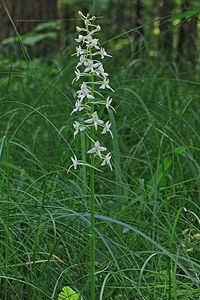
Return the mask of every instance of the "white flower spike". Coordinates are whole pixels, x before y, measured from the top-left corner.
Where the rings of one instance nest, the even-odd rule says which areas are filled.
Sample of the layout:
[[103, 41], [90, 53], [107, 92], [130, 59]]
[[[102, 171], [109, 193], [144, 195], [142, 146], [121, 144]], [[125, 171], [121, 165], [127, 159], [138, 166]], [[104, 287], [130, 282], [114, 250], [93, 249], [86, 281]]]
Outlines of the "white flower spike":
[[97, 35], [101, 29], [99, 25], [95, 25], [94, 22], [96, 18], [92, 17], [88, 14], [86, 16], [79, 12], [79, 14], [84, 24], [83, 28], [77, 26], [78, 36], [75, 40], [78, 44], [74, 55], [79, 59], [75, 70], [75, 78], [73, 79], [73, 83], [80, 82], [77, 92], [77, 98], [75, 105], [71, 113], [75, 116], [78, 114], [79, 118], [73, 122], [74, 132], [74, 138], [80, 133], [83, 132], [83, 138], [87, 139], [86, 145], [89, 145], [89, 151], [87, 148], [86, 152], [92, 156], [90, 157], [95, 157], [91, 166], [88, 162], [78, 161], [76, 156], [72, 157], [72, 166], [75, 170], [80, 165], [90, 166], [95, 168], [94, 164], [97, 160], [102, 167], [108, 165], [112, 171], [111, 160], [111, 154], [109, 151], [106, 155], [107, 148], [101, 145], [100, 137], [102, 137], [109, 132], [113, 138], [111, 125], [110, 121], [104, 121], [103, 116], [99, 117], [100, 113], [98, 110], [100, 106], [104, 105], [108, 112], [111, 110], [115, 111], [112, 105], [112, 100], [109, 95], [105, 101], [103, 93], [107, 89], [113, 91], [110, 85], [109, 78], [109, 74], [104, 69], [102, 62], [103, 59], [107, 57], [111, 57], [101, 45]]

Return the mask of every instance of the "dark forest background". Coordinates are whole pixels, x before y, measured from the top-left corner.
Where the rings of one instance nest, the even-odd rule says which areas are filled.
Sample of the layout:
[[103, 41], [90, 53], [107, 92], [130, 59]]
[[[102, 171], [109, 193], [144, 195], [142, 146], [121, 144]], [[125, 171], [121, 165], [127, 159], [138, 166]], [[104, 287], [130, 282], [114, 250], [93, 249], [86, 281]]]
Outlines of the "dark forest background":
[[[98, 22], [103, 26], [104, 41], [110, 41], [109, 45], [112, 50], [120, 54], [121, 52], [136, 58], [147, 56], [152, 57], [160, 57], [173, 60], [177, 62], [183, 62], [195, 64], [198, 62], [199, 50], [199, 41], [198, 43], [200, 21], [199, 23], [200, 0], [132, 0], [128, 1], [120, 0], [102, 0], [98, 1], [66, 0], [45, 0], [41, 1], [37, 0], [0, 0], [0, 17], [1, 21], [0, 36], [1, 53], [5, 55], [9, 49], [14, 49], [17, 55], [21, 55], [19, 48], [26, 48], [29, 54], [35, 56], [43, 56], [47, 54], [54, 53], [64, 49], [72, 44], [75, 31], [75, 26], [80, 22], [77, 15], [77, 10], [94, 13], [99, 18]], [[17, 48], [17, 44], [22, 45]]]

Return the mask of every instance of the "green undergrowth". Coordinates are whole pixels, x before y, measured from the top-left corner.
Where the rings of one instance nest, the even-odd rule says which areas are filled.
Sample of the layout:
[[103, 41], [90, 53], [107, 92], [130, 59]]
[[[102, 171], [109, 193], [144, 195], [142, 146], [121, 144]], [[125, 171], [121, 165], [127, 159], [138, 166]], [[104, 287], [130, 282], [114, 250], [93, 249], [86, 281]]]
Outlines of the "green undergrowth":
[[[178, 300], [192, 300], [200, 298], [199, 264], [200, 254], [199, 250], [200, 228], [199, 210], [200, 196], [199, 190], [200, 172], [199, 98], [200, 84], [198, 78], [192, 70], [182, 71], [172, 64], [132, 60], [122, 65], [117, 63], [117, 59], [113, 59], [113, 67], [108, 66], [112, 85], [115, 90], [113, 101], [117, 114], [109, 116], [113, 124], [114, 140], [108, 140], [113, 149], [115, 167], [113, 173], [106, 169], [103, 173], [96, 173], [95, 181], [96, 197], [96, 263], [97, 299], [112, 300], [124, 299], [135, 300], [171, 299]], [[84, 185], [80, 171], [67, 172], [71, 162], [72, 150], [80, 149], [78, 140], [74, 140], [72, 126], [73, 118], [70, 114], [75, 100], [75, 88], [70, 84], [73, 77], [74, 61], [70, 57], [63, 63], [46, 63], [41, 60], [11, 62], [7, 60], [1, 61], [0, 76], [0, 202], [1, 206], [0, 219], [0, 299], [11, 300], [29, 300], [56, 299], [64, 287], [70, 287], [85, 299], [89, 300], [90, 262], [89, 240], [90, 241], [89, 187]]]

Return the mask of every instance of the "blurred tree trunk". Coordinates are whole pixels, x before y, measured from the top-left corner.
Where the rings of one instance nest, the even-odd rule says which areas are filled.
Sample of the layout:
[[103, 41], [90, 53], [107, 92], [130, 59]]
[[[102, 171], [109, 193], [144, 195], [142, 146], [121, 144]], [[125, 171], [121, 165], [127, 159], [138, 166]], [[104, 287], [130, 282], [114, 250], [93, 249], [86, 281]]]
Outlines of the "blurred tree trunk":
[[125, 14], [126, 2], [122, 0], [118, 0], [116, 8], [115, 22], [117, 26], [117, 30], [118, 28], [121, 32], [124, 28], [125, 22]]
[[131, 27], [136, 29], [132, 34], [134, 44], [135, 56], [138, 57], [141, 49], [141, 44], [140, 42], [143, 38], [144, 30], [142, 26], [141, 28], [142, 22], [142, 7], [143, 9], [142, 1], [140, 0], [136, 0], [134, 7], [133, 12], [131, 15]]
[[[0, 41], [5, 38], [10, 36], [14, 36], [16, 33], [12, 23], [10, 19], [11, 17], [13, 21], [19, 34], [23, 34], [27, 32], [32, 31], [37, 24], [42, 21], [54, 20], [58, 19], [58, 11], [57, 0], [5, 0], [1, 1], [0, 8], [0, 17], [1, 21], [0, 34]], [[10, 18], [9, 18], [8, 14], [10, 14]]]
[[[198, 17], [194, 16], [188, 20], [187, 19], [186, 17], [183, 18], [179, 30], [178, 42], [177, 49], [177, 59], [179, 60], [182, 58], [184, 58], [192, 63], [195, 63], [196, 54], [197, 46], [196, 44], [197, 40], [197, 18]], [[182, 11], [183, 12], [187, 12], [191, 7], [191, 1], [189, 0], [183, 0], [181, 7]]]
[[170, 16], [173, 10], [174, 5], [174, 1], [172, 0], [163, 0], [159, 10], [160, 24], [159, 26], [160, 32], [158, 44], [159, 44], [159, 50], [166, 55], [167, 58], [171, 58], [173, 49], [173, 36], [172, 23], [170, 19]]

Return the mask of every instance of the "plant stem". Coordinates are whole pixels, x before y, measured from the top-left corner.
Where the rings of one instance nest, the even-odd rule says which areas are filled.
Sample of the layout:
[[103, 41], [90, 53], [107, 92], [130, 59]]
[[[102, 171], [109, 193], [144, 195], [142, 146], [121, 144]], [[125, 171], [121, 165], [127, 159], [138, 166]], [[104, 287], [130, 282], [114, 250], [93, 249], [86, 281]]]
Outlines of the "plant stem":
[[[94, 163], [94, 157], [92, 154], [91, 158], [91, 162], [90, 175], [90, 214], [91, 230], [90, 235], [91, 233], [91, 239], [90, 243], [91, 247], [91, 256], [90, 260], [91, 264], [91, 300], [95, 300], [95, 247], [96, 243], [95, 230], [95, 186], [94, 179], [95, 181], [94, 167], [93, 169]], [[91, 84], [92, 82], [91, 89], [91, 93], [94, 97], [94, 76], [92, 72], [91, 77]], [[91, 136], [93, 140], [94, 139], [95, 131], [94, 133], [94, 128], [92, 128], [91, 132]], [[92, 53], [91, 49], [89, 49], [90, 58], [92, 61]], [[93, 114], [94, 110], [94, 104], [92, 104], [91, 107], [91, 111]]]
[[[86, 140], [85, 133], [83, 132], [81, 132], [81, 142], [82, 156], [82, 160], [85, 161], [86, 161]], [[86, 168], [84, 165], [82, 168], [82, 172], [83, 188], [83, 192], [85, 196], [87, 192], [87, 183]]]
[[[90, 211], [91, 231], [91, 300], [95, 300], [95, 246], [96, 242], [95, 235], [95, 184], [94, 179], [95, 181], [94, 167], [93, 169], [94, 163], [94, 157], [92, 154], [91, 161], [90, 176]], [[91, 77], [92, 84], [92, 88], [91, 92], [93, 96], [94, 94], [94, 78], [93, 73]], [[92, 128], [91, 132], [91, 136], [93, 140], [95, 134], [94, 132], [94, 128]], [[94, 112], [94, 105], [92, 105], [92, 112]]]
[[[90, 168], [90, 212], [91, 230], [91, 300], [95, 300], [95, 242], [96, 244], [95, 235], [95, 199], [94, 180], [94, 169], [92, 168]], [[91, 160], [91, 165], [94, 165], [94, 157], [92, 157]]]

